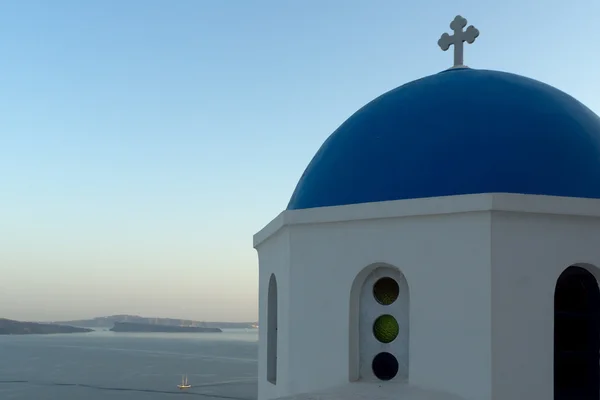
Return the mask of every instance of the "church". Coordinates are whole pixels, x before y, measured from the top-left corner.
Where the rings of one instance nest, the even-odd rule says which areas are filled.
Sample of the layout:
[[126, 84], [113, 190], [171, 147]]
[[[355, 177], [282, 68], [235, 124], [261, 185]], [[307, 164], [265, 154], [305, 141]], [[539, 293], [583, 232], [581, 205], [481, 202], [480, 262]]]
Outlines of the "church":
[[463, 43], [474, 43], [480, 32], [458, 15], [438, 43], [442, 50], [454, 49], [454, 67], [403, 85], [376, 98], [352, 115], [326, 140], [305, 169], [285, 210], [253, 237], [259, 260], [259, 400], [290, 399], [350, 400], [354, 399], [451, 400], [600, 400], [600, 382], [600, 118], [572, 96], [544, 83], [511, 73], [465, 67], [463, 60]]

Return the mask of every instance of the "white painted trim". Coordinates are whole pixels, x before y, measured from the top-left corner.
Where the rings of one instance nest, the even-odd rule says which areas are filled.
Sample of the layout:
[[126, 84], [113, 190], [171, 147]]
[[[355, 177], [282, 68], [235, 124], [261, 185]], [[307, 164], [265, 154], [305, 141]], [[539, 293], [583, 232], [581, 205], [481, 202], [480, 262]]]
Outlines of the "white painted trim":
[[399, 383], [387, 382], [386, 384], [365, 382], [353, 382], [340, 387], [335, 387], [325, 390], [313, 393], [306, 393], [282, 397], [277, 400], [396, 400], [400, 399], [413, 400], [465, 400], [463, 397], [403, 383]]
[[397, 218], [431, 215], [497, 211], [593, 217], [600, 217], [600, 199], [577, 198], [553, 196], [531, 195], [500, 193], [486, 193], [484, 194], [475, 194], [377, 202], [328, 207], [322, 207], [298, 210], [286, 210], [281, 213], [257, 233], [253, 237], [253, 244], [255, 248], [285, 226], [305, 224], [313, 224], [363, 220]]

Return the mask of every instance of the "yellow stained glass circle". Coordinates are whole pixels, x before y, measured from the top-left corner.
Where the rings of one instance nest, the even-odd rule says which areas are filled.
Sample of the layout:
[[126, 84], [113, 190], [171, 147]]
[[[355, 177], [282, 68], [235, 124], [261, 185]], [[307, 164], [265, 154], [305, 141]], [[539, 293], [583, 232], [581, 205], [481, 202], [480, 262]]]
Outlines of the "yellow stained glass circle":
[[387, 315], [382, 315], [375, 320], [373, 327], [373, 334], [377, 340], [383, 343], [389, 343], [393, 341], [398, 336], [399, 332], [399, 326], [397, 320], [391, 315], [385, 314]]
[[385, 277], [378, 280], [375, 284], [373, 288], [373, 294], [377, 302], [383, 305], [390, 305], [396, 301], [399, 295], [399, 285], [393, 278]]

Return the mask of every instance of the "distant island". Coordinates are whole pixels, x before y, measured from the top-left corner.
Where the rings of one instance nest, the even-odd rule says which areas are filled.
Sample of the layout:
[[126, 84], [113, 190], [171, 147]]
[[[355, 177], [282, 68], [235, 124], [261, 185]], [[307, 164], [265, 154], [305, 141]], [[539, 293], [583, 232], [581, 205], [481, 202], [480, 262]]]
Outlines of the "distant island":
[[134, 323], [128, 322], [115, 322], [114, 327], [110, 329], [110, 331], [117, 332], [152, 332], [175, 333], [183, 333], [187, 332], [198, 333], [202, 332], [205, 333], [209, 332], [218, 333], [223, 331], [218, 328], [195, 327], [187, 326], [174, 326], [155, 324]]
[[99, 317], [83, 320], [61, 321], [53, 321], [52, 324], [57, 324], [90, 328], [112, 328], [116, 322], [122, 322], [181, 327], [183, 326], [192, 327], [213, 328], [228, 329], [232, 328], [245, 329], [257, 328], [257, 322], [211, 322], [190, 320], [170, 318], [143, 317], [134, 315], [113, 315], [111, 316]]
[[84, 333], [94, 331], [91, 329], [55, 324], [48, 324], [29, 322], [23, 322], [1, 318], [0, 319], [0, 335], [18, 335], [37, 334]]

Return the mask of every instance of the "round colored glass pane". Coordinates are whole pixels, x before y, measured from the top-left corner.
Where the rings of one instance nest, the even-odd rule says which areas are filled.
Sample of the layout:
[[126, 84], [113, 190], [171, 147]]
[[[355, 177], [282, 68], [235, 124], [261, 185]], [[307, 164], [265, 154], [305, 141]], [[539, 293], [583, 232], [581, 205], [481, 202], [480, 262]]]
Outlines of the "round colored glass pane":
[[399, 326], [397, 320], [391, 315], [382, 315], [377, 318], [373, 326], [373, 333], [377, 340], [383, 343], [390, 343], [398, 336], [399, 332]]
[[376, 355], [373, 360], [372, 365], [372, 369], [374, 374], [378, 379], [386, 381], [394, 378], [398, 374], [399, 365], [396, 357], [391, 354], [386, 352], [383, 352]]
[[375, 284], [373, 288], [373, 294], [377, 302], [383, 305], [389, 305], [395, 302], [399, 295], [399, 285], [394, 279], [387, 277], [378, 280]]

